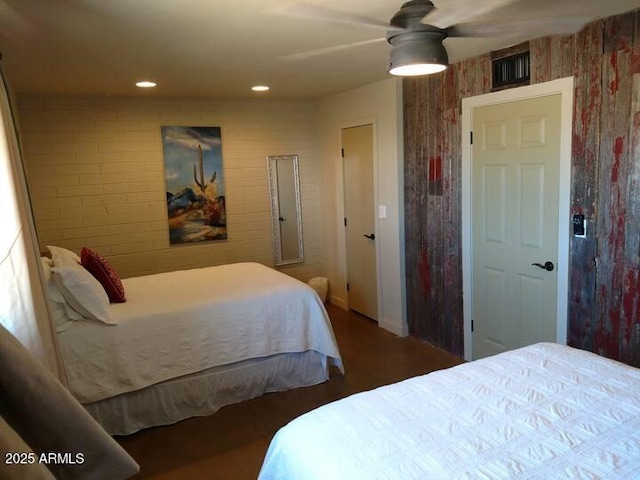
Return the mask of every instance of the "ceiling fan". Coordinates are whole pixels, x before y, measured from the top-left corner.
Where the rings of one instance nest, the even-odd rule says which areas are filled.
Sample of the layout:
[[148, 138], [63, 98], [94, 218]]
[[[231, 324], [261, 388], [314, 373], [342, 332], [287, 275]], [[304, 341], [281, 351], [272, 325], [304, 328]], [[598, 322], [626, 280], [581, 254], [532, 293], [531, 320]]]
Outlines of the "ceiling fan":
[[294, 2], [278, 9], [280, 13], [387, 30], [386, 37], [343, 45], [328, 47], [281, 57], [288, 60], [297, 60], [367, 44], [385, 39], [391, 46], [388, 67], [388, 72], [394, 75], [405, 76], [425, 75], [442, 71], [448, 67], [449, 61], [447, 51], [442, 42], [448, 37], [513, 37], [528, 35], [532, 38], [548, 35], [574, 33], [589, 20], [579, 16], [570, 17], [558, 15], [544, 19], [530, 18], [525, 20], [472, 22], [468, 21], [517, 2], [519, 0], [487, 0], [472, 2], [457, 0], [447, 0], [440, 9], [428, 0], [411, 0], [404, 3], [388, 23], [375, 19], [315, 4], [303, 2]]

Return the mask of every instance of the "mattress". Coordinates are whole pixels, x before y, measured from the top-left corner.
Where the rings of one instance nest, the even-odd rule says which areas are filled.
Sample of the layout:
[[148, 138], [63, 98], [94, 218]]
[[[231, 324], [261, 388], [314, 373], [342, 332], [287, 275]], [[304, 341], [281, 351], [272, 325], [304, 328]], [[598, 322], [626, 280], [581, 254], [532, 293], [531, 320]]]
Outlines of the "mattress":
[[543, 343], [508, 352], [351, 396], [309, 412], [280, 429], [271, 442], [259, 478], [266, 479], [467, 479], [640, 478], [640, 370], [587, 352], [560, 345]]
[[174, 378], [196, 373], [210, 368], [279, 354], [315, 351], [327, 357], [328, 361], [342, 370], [342, 363], [330, 322], [324, 306], [312, 288], [300, 281], [257, 263], [239, 263], [200, 269], [178, 271], [123, 280], [128, 302], [109, 306], [111, 317], [118, 325], [85, 321], [59, 334], [70, 390], [81, 403], [90, 403], [137, 390]]

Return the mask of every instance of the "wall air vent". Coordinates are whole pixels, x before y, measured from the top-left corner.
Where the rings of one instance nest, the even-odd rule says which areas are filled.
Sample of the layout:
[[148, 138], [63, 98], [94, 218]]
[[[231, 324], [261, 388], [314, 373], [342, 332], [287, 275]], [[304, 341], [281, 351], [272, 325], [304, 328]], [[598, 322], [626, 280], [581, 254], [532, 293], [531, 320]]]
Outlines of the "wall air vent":
[[530, 54], [528, 42], [523, 44], [496, 52], [492, 52], [492, 91], [526, 85], [530, 84]]

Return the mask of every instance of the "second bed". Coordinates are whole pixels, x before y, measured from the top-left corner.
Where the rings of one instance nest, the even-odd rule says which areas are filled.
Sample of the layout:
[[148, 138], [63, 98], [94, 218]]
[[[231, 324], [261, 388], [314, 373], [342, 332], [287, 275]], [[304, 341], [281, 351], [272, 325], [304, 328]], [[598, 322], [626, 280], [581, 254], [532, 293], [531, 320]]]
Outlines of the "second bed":
[[265, 393], [318, 384], [328, 379], [330, 364], [342, 371], [342, 363], [329, 318], [322, 302], [314, 290], [305, 283], [257, 263], [238, 263], [229, 265], [165, 273], [122, 280], [128, 301], [108, 307], [112, 325], [91, 321], [81, 321], [59, 334], [69, 385], [73, 394], [110, 434], [128, 434], [146, 427], [173, 423], [188, 417], [211, 414], [223, 406], [258, 396]]

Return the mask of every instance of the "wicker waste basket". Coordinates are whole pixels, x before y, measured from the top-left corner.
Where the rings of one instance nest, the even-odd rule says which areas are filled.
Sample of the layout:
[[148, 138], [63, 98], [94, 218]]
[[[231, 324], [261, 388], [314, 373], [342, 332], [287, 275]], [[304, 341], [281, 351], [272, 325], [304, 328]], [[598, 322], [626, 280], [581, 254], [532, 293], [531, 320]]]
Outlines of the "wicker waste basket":
[[318, 294], [321, 300], [325, 303], [328, 289], [328, 279], [324, 277], [314, 277], [308, 281], [308, 285], [314, 289]]

